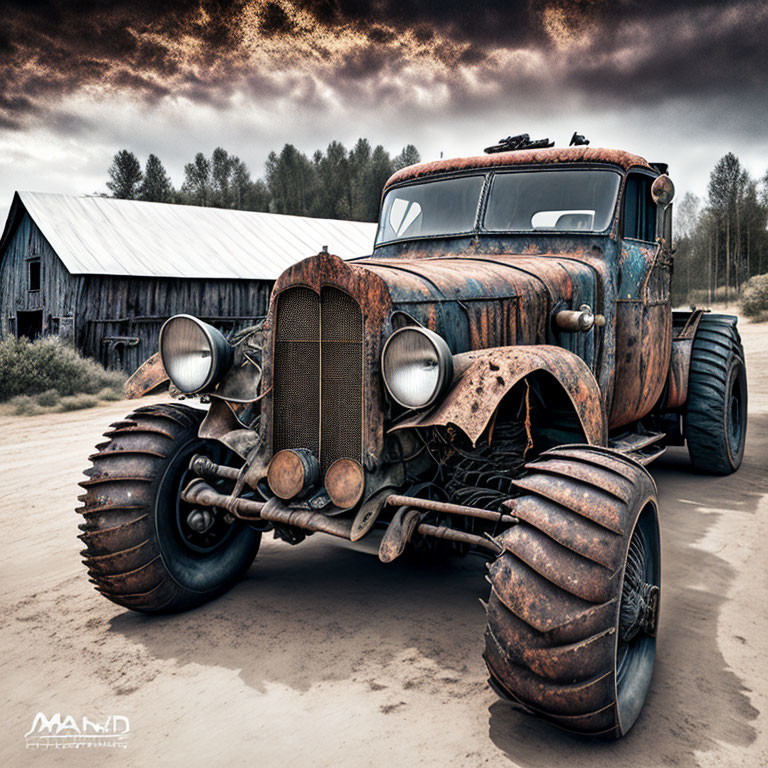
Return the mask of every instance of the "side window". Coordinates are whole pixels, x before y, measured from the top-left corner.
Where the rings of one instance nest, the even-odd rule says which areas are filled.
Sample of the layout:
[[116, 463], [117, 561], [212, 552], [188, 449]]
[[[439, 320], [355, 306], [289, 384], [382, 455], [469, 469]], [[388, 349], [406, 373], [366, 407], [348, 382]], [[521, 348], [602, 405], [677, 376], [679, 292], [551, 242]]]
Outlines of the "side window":
[[39, 291], [41, 286], [41, 263], [39, 258], [28, 260], [28, 291]]
[[625, 189], [624, 200], [624, 237], [650, 242], [654, 242], [656, 238], [656, 206], [651, 195], [652, 177], [636, 173], [628, 176]]

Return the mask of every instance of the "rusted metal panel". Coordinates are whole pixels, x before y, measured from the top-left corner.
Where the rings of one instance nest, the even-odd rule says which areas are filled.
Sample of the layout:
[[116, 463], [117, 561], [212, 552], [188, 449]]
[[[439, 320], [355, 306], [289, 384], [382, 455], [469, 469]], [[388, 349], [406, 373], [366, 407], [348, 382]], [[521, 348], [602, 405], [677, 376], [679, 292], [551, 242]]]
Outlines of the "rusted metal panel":
[[464, 254], [448, 252], [423, 258], [383, 259], [374, 258], [359, 260], [355, 264], [373, 271], [386, 281], [394, 308], [406, 312], [423, 325], [441, 334], [454, 353], [497, 346], [543, 343], [554, 340], [549, 316], [557, 302], [595, 302], [597, 276], [589, 265], [567, 255], [486, 254], [480, 251]]
[[139, 398], [155, 389], [169, 380], [168, 375], [164, 368], [159, 352], [157, 352], [146, 360], [128, 379], [124, 386], [124, 394], [127, 399], [135, 399]]
[[693, 343], [693, 339], [674, 339], [672, 345], [672, 349], [668, 377], [668, 392], [665, 407], [670, 410], [681, 407], [687, 400], [688, 381]]
[[645, 158], [620, 150], [607, 149], [579, 146], [580, 147], [523, 150], [460, 158], [440, 160], [406, 167], [394, 174], [388, 181], [385, 189], [402, 182], [418, 179], [442, 173], [449, 173], [462, 171], [524, 165], [545, 165], [579, 163], [601, 163], [615, 165], [625, 170], [635, 166], [652, 170]]
[[[611, 402], [615, 369], [615, 273], [616, 243], [606, 238], [603, 242], [605, 250], [584, 240], [543, 236], [514, 237], [467, 242], [420, 241], [405, 248], [387, 246], [377, 250], [373, 258], [357, 260], [355, 264], [377, 271], [387, 282], [394, 281], [393, 300], [395, 308], [445, 337], [454, 352], [515, 344], [547, 343], [560, 346], [580, 356], [593, 368], [608, 408]], [[552, 328], [551, 313], [555, 310], [577, 307], [586, 302], [606, 320], [587, 333], [571, 333]], [[436, 263], [439, 268], [449, 268], [447, 278], [440, 282], [441, 269], [431, 270]], [[484, 265], [488, 265], [485, 273], [475, 271]], [[410, 273], [411, 284], [403, 283]]]
[[673, 323], [674, 331], [667, 383], [666, 401], [662, 404], [665, 409], [670, 410], [681, 407], [687, 401], [688, 383], [693, 342], [699, 322], [703, 314], [703, 310], [695, 310], [691, 312], [673, 312]]
[[458, 355], [455, 359], [455, 366], [460, 375], [450, 392], [435, 409], [425, 414], [416, 414], [393, 427], [393, 431], [408, 428], [455, 424], [475, 444], [486, 428], [502, 399], [519, 381], [536, 372], [548, 373], [562, 386], [574, 408], [588, 443], [592, 445], [606, 445], [607, 435], [599, 387], [590, 369], [579, 357], [560, 348], [546, 345], [487, 349]]
[[694, 338], [700, 321], [704, 314], [704, 309], [696, 309], [692, 311], [673, 311], [674, 340], [685, 340]]
[[[268, 320], [263, 387], [264, 467], [272, 450], [269, 428], [275, 418], [272, 397], [276, 310], [282, 292], [301, 286], [319, 294], [323, 287], [335, 287], [351, 295], [363, 308], [365, 328], [364, 353], [364, 462], [368, 468], [380, 460], [383, 443], [384, 400], [380, 386], [379, 359], [383, 342], [391, 332], [393, 313], [398, 312], [442, 335], [454, 354], [503, 346], [555, 344], [581, 355], [609, 395], [613, 372], [614, 324], [610, 269], [599, 249], [582, 247], [579, 251], [540, 253], [533, 249], [520, 253], [485, 252], [477, 248], [460, 254], [447, 247], [442, 251], [402, 258], [373, 257], [345, 263], [330, 254], [320, 254], [289, 269], [276, 284]], [[562, 331], [552, 324], [553, 309], [586, 304], [607, 318], [605, 324], [579, 335]], [[597, 443], [605, 442], [600, 418], [586, 417], [588, 440]]]
[[672, 315], [669, 296], [670, 266], [665, 249], [660, 245], [652, 246], [635, 241], [624, 240], [620, 254], [618, 268], [620, 277], [616, 313], [616, 374], [610, 413], [609, 426], [613, 428], [631, 423], [648, 414], [659, 400], [667, 380], [672, 342]]

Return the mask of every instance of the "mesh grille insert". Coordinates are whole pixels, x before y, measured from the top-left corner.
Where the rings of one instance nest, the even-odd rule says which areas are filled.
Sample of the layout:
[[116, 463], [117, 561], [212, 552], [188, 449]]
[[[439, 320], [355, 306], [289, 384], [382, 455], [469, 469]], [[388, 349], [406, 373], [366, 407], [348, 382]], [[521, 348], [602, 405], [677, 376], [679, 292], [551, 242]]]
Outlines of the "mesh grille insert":
[[322, 289], [321, 297], [305, 287], [289, 289], [278, 296], [275, 339], [273, 448], [275, 452], [284, 448], [309, 448], [318, 455], [323, 474], [335, 459], [346, 457], [361, 460], [362, 448], [363, 395], [363, 322], [360, 307], [354, 299], [338, 289], [327, 287]]
[[294, 288], [279, 295], [278, 302], [274, 351], [273, 440], [275, 452], [284, 448], [305, 447], [317, 453], [319, 449], [319, 401], [318, 397], [320, 366], [320, 341], [319, 337], [320, 315], [319, 297], [311, 290], [304, 288]]
[[361, 452], [363, 383], [362, 330], [362, 318], [359, 306], [350, 296], [334, 288], [323, 288], [321, 295], [322, 362], [321, 367], [321, 470], [323, 474], [334, 460], [344, 457], [360, 459]]

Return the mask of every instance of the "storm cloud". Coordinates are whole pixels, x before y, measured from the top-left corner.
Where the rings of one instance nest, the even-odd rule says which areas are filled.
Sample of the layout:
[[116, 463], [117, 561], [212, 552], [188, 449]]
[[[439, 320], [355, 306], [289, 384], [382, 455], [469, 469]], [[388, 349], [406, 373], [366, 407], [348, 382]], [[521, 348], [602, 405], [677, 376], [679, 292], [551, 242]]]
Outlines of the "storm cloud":
[[290, 142], [309, 154], [336, 139], [350, 145], [362, 135], [396, 153], [407, 143], [415, 143], [425, 159], [477, 153], [506, 134], [525, 132], [566, 144], [574, 129], [605, 146], [619, 146], [671, 164], [678, 189], [705, 193], [709, 171], [720, 156], [734, 150], [756, 177], [765, 174], [768, 155], [768, 5], [764, 1], [622, 0], [492, 0], [488, 2], [392, 0], [109, 0], [0, 0], [0, 208], [9, 205], [14, 189], [90, 193], [104, 191], [106, 170], [115, 151], [126, 146], [144, 160], [151, 151], [161, 157], [176, 184], [193, 154], [222, 146], [241, 156], [258, 176], [268, 152]]
[[8, 2], [0, 35], [0, 129], [17, 130], [65, 118], [67, 97], [82, 96], [96, 100], [120, 96], [146, 106], [183, 100], [222, 108], [238, 97], [256, 99], [264, 97], [300, 100], [304, 109], [391, 102], [423, 111], [433, 110], [446, 114], [480, 105], [490, 99], [593, 102], [598, 108], [649, 105], [674, 98], [723, 100], [717, 108], [766, 118], [765, 82], [768, 71], [768, 6], [763, 2], [732, 2], [572, 0], [468, 3], [463, 0], [429, 3], [406, 0], [256, 0], [185, 2], [156, 1], [64, 2]]

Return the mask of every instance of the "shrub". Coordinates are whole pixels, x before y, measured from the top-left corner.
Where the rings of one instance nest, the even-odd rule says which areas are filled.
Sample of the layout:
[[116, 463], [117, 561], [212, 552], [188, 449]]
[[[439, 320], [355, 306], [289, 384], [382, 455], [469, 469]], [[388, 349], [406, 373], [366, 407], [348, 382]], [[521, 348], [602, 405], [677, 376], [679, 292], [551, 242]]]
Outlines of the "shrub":
[[99, 398], [93, 395], [84, 394], [62, 397], [58, 409], [63, 412], [75, 411], [92, 407], [98, 404]]
[[768, 314], [768, 274], [753, 276], [747, 284], [742, 297], [742, 310], [745, 315], [752, 318], [765, 319]]
[[105, 370], [98, 362], [80, 355], [74, 348], [55, 337], [41, 339], [33, 342], [12, 336], [0, 341], [0, 402], [6, 401], [18, 395], [37, 395], [53, 390], [61, 396], [69, 396], [82, 393], [95, 394], [106, 388], [115, 389], [121, 388], [125, 378], [124, 373]]
[[36, 400], [38, 405], [44, 407], [52, 407], [58, 405], [61, 398], [58, 392], [54, 389], [49, 389], [37, 396]]
[[124, 397], [122, 387], [112, 387], [101, 390], [98, 394], [98, 398], [103, 401], [113, 402], [122, 400]]
[[9, 403], [13, 409], [13, 414], [20, 416], [36, 415], [42, 412], [42, 410], [39, 405], [35, 402], [33, 398], [27, 395], [20, 395], [11, 399]]

